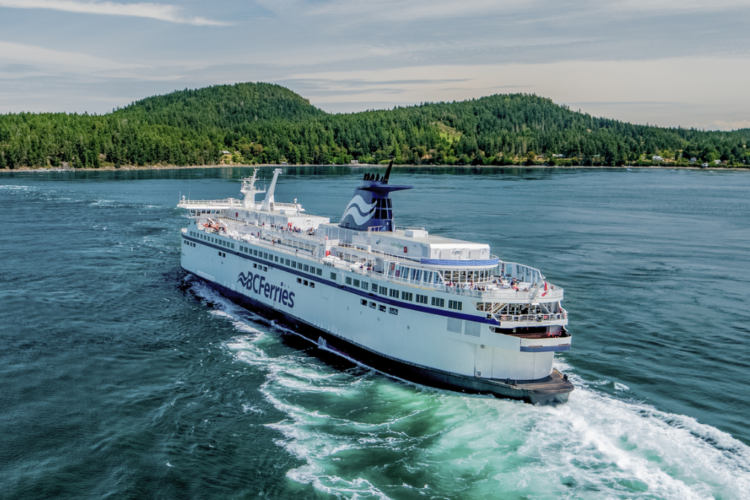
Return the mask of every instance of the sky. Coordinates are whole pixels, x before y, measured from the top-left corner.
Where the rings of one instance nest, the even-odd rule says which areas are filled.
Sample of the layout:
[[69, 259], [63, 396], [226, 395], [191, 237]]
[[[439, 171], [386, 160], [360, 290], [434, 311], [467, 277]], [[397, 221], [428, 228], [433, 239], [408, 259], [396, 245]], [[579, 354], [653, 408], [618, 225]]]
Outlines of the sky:
[[0, 0], [0, 112], [75, 112], [104, 113], [138, 99], [175, 90], [241, 82], [274, 82], [289, 88], [328, 112], [343, 113], [438, 101], [463, 100], [501, 93], [533, 93], [591, 114], [635, 123], [726, 130], [750, 127], [750, 0], [460, 0], [168, 0], [164, 3], [121, 0]]

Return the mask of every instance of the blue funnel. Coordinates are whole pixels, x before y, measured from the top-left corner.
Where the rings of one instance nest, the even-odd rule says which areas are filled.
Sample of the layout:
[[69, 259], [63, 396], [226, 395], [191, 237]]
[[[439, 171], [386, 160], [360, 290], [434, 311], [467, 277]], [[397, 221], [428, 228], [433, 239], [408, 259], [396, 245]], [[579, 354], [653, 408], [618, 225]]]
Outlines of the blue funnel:
[[392, 161], [382, 179], [376, 175], [366, 174], [361, 185], [355, 189], [353, 197], [346, 208], [338, 227], [361, 231], [392, 231], [395, 227], [393, 222], [392, 201], [390, 197], [391, 192], [413, 188], [410, 186], [390, 186], [388, 182], [393, 161]]

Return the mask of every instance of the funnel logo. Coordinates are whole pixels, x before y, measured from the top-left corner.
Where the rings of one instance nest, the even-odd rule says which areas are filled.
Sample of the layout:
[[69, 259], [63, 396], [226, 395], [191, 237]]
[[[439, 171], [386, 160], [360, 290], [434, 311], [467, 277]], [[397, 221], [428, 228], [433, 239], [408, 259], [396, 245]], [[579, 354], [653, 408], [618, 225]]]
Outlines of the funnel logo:
[[347, 216], [351, 216], [355, 223], [359, 226], [361, 226], [372, 218], [375, 212], [374, 208], [378, 202], [376, 202], [369, 204], [363, 199], [361, 195], [356, 195], [349, 203], [342, 217], [342, 222]]
[[261, 295], [276, 302], [280, 302], [284, 305], [293, 308], [294, 306], [294, 299], [295, 293], [282, 288], [283, 282], [280, 287], [266, 282], [265, 277], [248, 271], [247, 274], [240, 272], [237, 282], [238, 282], [247, 290], [257, 295]]

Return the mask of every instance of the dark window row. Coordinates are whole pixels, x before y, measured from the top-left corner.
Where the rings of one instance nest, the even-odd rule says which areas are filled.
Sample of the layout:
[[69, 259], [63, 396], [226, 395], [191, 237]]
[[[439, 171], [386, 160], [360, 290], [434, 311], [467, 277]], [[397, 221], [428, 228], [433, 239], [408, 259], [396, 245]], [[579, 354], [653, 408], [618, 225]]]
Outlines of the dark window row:
[[306, 280], [307, 279], [303, 280], [302, 278], [297, 278], [297, 283], [302, 284], [305, 286], [308, 286], [312, 288], [315, 288], [315, 282]]
[[[393, 307], [388, 307], [385, 305], [379, 305], [375, 302], [369, 302], [369, 306], [369, 307], [373, 309], [377, 309], [382, 312], [388, 312], [394, 315], [398, 315], [398, 309]], [[360, 300], [361, 305], [366, 307], [368, 306], [368, 302], [365, 298]]]
[[240, 246], [240, 251], [248, 255], [256, 256], [259, 258], [273, 262], [318, 276], [322, 276], [323, 270], [314, 266], [293, 260], [277, 255], [260, 250], [244, 246]]

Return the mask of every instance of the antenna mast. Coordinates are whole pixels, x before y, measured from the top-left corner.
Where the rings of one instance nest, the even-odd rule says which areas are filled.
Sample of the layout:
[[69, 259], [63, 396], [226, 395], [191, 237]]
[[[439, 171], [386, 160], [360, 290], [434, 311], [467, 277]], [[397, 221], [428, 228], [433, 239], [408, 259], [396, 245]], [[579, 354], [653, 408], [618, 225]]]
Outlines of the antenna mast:
[[392, 155], [391, 155], [391, 160], [384, 176], [383, 175], [382, 183], [384, 184], [388, 184], [388, 182], [393, 164], [394, 160], [394, 156]]

